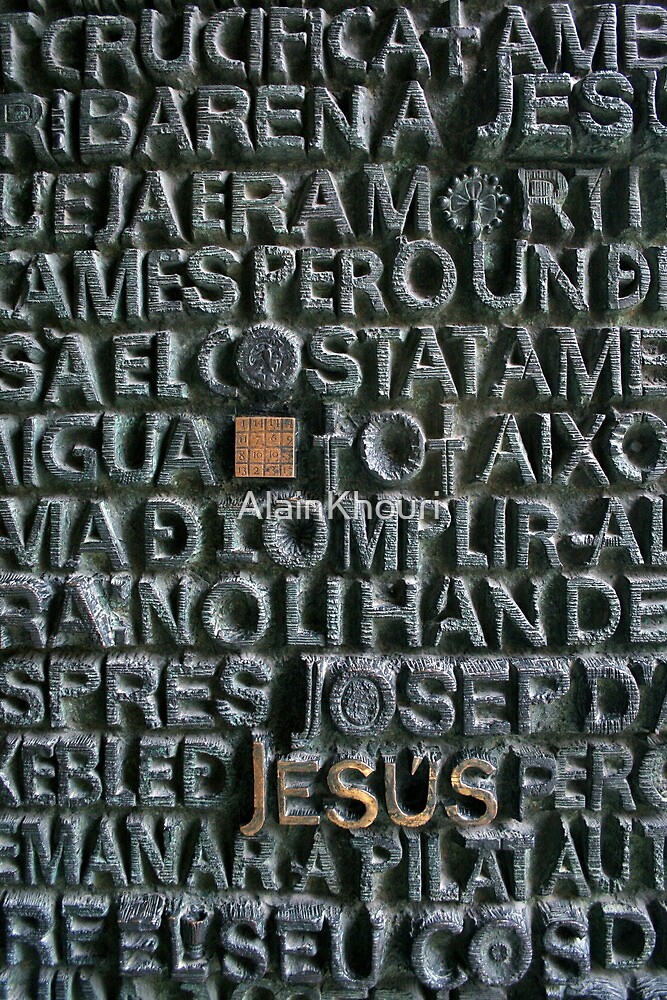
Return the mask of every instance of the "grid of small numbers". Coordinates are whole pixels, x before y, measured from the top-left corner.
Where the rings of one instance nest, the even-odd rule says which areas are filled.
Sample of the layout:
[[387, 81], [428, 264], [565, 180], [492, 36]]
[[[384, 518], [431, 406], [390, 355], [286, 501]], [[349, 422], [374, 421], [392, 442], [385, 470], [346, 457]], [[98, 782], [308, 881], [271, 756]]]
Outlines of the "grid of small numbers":
[[292, 478], [295, 474], [295, 419], [290, 417], [250, 416], [252, 417], [237, 417], [235, 421], [235, 477], [240, 478]]

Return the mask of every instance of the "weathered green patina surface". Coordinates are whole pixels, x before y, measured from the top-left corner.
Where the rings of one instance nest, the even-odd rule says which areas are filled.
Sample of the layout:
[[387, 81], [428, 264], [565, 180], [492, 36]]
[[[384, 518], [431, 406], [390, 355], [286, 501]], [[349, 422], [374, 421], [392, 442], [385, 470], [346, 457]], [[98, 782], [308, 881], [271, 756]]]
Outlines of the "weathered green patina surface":
[[667, 8], [657, 4], [423, 2], [366, 6], [104, 0], [0, 3], [0, 999], [205, 998], [244, 1000], [533, 1000], [656, 1000], [667, 996], [666, 816], [667, 548], [664, 486], [667, 467]]

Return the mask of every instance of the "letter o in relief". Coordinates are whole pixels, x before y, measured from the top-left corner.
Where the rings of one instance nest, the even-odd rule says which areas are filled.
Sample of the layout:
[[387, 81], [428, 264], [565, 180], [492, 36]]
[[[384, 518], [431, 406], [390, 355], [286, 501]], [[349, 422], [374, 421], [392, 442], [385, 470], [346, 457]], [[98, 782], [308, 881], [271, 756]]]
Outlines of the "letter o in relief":
[[328, 699], [331, 718], [337, 730], [345, 735], [352, 736], [376, 736], [383, 732], [391, 722], [396, 709], [395, 685], [386, 670], [374, 669], [372, 664], [351, 662], [335, 671]]
[[663, 809], [667, 808], [667, 748], [663, 746], [658, 749], [653, 749], [647, 752], [641, 762], [638, 773], [638, 787], [644, 799], [650, 803], [654, 808]]
[[667, 424], [655, 414], [643, 411], [618, 415], [618, 422], [611, 431], [609, 441], [609, 457], [615, 468], [627, 481], [639, 483], [656, 480], [667, 471]]
[[468, 956], [470, 968], [474, 976], [486, 985], [493, 986], [508, 986], [519, 982], [529, 969], [532, 958], [532, 945], [526, 929], [512, 920], [495, 919], [492, 923], [485, 924], [476, 931], [470, 942]]
[[289, 569], [308, 568], [316, 566], [324, 558], [329, 540], [329, 528], [321, 503], [317, 501], [297, 501], [290, 501], [293, 517], [271, 517], [262, 522], [262, 537], [267, 552], [274, 562]]
[[254, 581], [228, 577], [220, 580], [208, 592], [202, 604], [201, 615], [202, 624], [208, 636], [223, 645], [245, 645], [255, 643], [263, 637], [268, 629], [271, 619], [269, 593], [266, 587]]
[[454, 293], [457, 282], [456, 268], [453, 259], [445, 249], [432, 241], [426, 240], [418, 240], [403, 244], [393, 263], [391, 278], [392, 292], [399, 303], [411, 309], [422, 310], [436, 309], [448, 303]]

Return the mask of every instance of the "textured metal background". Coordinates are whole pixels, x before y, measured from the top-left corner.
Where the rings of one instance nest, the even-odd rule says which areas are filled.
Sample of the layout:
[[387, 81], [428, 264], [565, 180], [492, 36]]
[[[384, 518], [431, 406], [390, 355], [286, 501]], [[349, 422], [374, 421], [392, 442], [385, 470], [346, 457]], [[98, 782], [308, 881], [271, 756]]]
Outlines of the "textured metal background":
[[0, 4], [0, 956], [0, 998], [51, 1000], [188, 995], [243, 1000], [349, 998], [654, 1000], [667, 995], [667, 912], [664, 905], [667, 546], [665, 541], [667, 232], [667, 9], [661, 5], [437, 3], [299, 6], [29, 0]]

